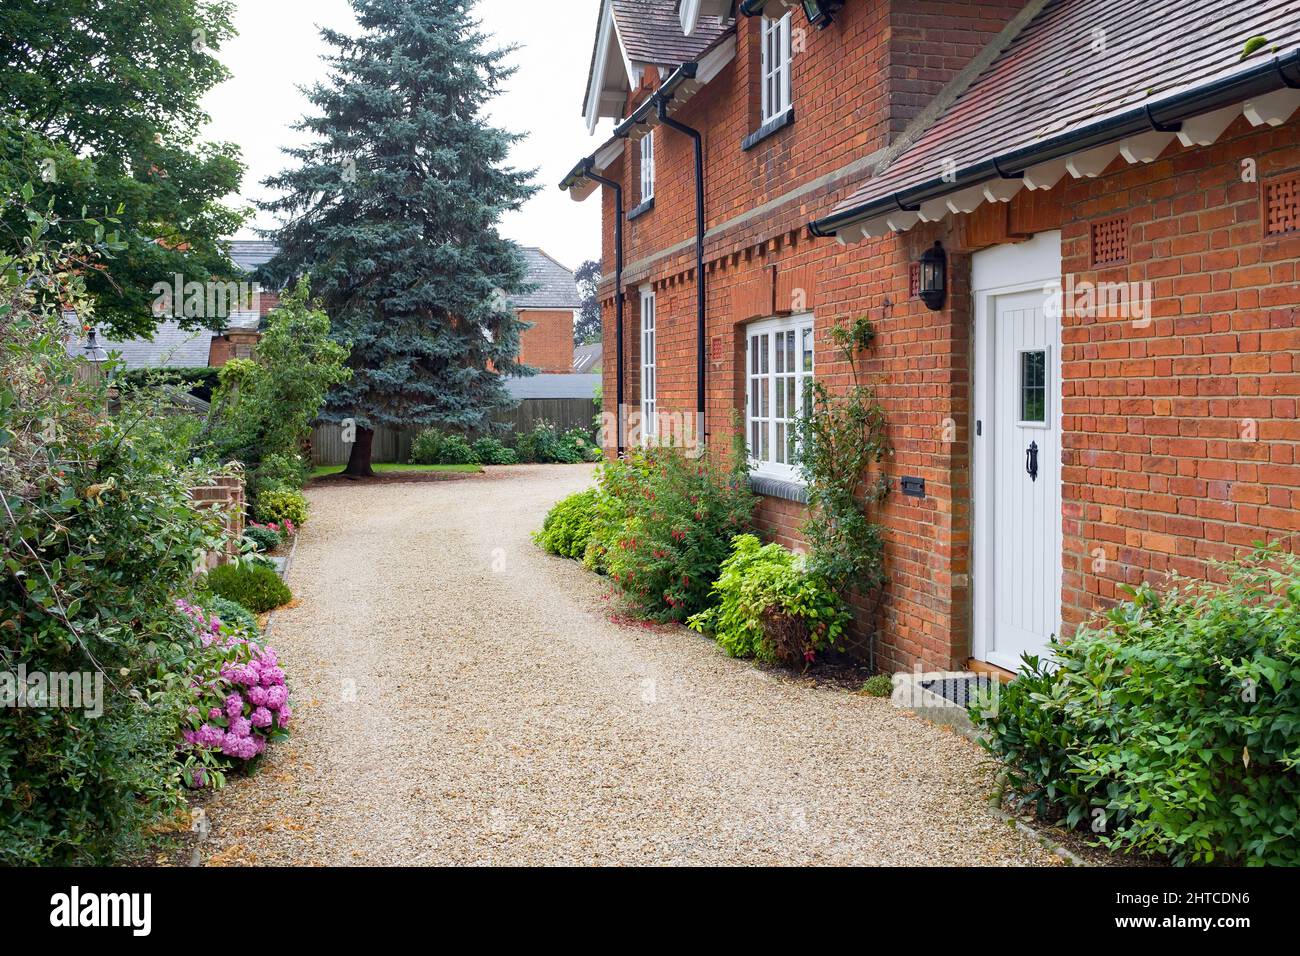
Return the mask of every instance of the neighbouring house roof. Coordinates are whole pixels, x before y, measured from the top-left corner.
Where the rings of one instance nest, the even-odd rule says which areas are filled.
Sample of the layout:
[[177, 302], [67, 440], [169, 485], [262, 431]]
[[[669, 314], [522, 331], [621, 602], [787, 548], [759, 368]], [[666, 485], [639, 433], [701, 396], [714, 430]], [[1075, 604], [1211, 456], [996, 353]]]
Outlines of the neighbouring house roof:
[[580, 309], [581, 301], [573, 271], [568, 269], [539, 248], [525, 246], [522, 250], [528, 270], [527, 282], [536, 286], [535, 291], [511, 297], [511, 304], [516, 309]]
[[583, 114], [592, 132], [600, 117], [621, 118], [626, 94], [640, 85], [643, 71], [650, 66], [670, 69], [696, 60], [734, 27], [734, 18], [697, 17], [689, 35], [685, 32], [676, 0], [602, 0], [583, 103]]
[[233, 240], [230, 245], [230, 257], [237, 266], [247, 272], [253, 272], [259, 267], [272, 259], [279, 251], [279, 244], [268, 240]]
[[531, 376], [506, 378], [504, 384], [511, 397], [517, 400], [538, 399], [593, 398], [596, 387], [600, 384], [601, 378], [600, 374], [553, 374], [544, 373]]
[[[1263, 0], [1245, 5], [1237, 0], [1179, 0], [1175, 2], [1116, 2], [1112, 0], [1050, 0], [918, 136], [812, 229], [822, 235], [868, 219], [867, 236], [908, 227], [917, 219], [931, 221], [949, 212], [966, 212], [982, 201], [1007, 201], [1022, 183], [1030, 188], [1049, 188], [1067, 171], [1076, 176], [1095, 176], [1118, 154], [1130, 162], [1150, 162], [1178, 135], [1184, 146], [1208, 145], [1244, 110], [1251, 123], [1277, 125], [1300, 104], [1300, 91], [1291, 88], [1283, 69], [1295, 70], [1300, 21], [1295, 0]], [[1261, 36], [1268, 42], [1249, 56], [1243, 56], [1248, 39]]]
[[[126, 370], [149, 368], [188, 368], [208, 366], [213, 333], [209, 329], [183, 330], [176, 320], [168, 320], [159, 324], [152, 339], [111, 340], [105, 336], [102, 329], [97, 329], [97, 340], [100, 347], [109, 354], [119, 353]], [[77, 357], [84, 355], [85, 339], [75, 334], [70, 335], [66, 343], [67, 354]]]
[[588, 345], [583, 345], [575, 348], [573, 366], [574, 372], [582, 373], [600, 370], [603, 356], [603, 344], [598, 342]]

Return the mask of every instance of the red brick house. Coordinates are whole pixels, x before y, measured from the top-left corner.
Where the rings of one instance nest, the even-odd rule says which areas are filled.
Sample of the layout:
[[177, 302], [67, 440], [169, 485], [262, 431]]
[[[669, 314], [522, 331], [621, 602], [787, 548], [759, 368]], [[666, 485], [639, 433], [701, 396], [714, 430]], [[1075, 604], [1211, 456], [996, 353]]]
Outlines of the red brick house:
[[860, 360], [887, 412], [894, 453], [884, 467], [893, 489], [883, 508], [890, 582], [879, 626], [882, 665], [888, 668], [1014, 667], [1022, 651], [1037, 651], [1138, 581], [1207, 572], [1207, 562], [1300, 529], [1300, 117], [1300, 16], [1294, 2], [1020, 0], [807, 0], [605, 0], [583, 107], [591, 128], [608, 116], [615, 130], [561, 184], [578, 200], [600, 190], [604, 207], [604, 390], [632, 426], [609, 440], [609, 453], [693, 419], [703, 435], [720, 435], [742, 413], [762, 500], [758, 518], [773, 537], [795, 545], [805, 513], [789, 428], [809, 377], [841, 387], [850, 371], [827, 337], [832, 327], [867, 316], [877, 336]]

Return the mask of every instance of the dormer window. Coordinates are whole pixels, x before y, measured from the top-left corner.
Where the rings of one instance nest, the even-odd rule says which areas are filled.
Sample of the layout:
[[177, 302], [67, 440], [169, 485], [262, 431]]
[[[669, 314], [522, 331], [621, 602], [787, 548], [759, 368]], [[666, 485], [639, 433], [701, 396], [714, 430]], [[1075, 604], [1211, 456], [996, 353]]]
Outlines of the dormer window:
[[655, 175], [653, 130], [649, 130], [640, 141], [640, 201], [643, 203], [653, 198], [654, 192]]
[[792, 13], [788, 12], [780, 18], [763, 18], [761, 30], [762, 122], [766, 124], [788, 111], [791, 105], [791, 25]]

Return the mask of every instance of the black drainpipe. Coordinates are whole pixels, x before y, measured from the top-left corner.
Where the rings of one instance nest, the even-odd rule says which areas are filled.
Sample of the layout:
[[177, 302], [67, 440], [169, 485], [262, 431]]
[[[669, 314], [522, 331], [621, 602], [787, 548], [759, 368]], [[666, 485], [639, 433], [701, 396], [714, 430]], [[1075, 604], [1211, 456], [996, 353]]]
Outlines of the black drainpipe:
[[705, 416], [706, 402], [705, 378], [706, 334], [706, 286], [704, 266], [705, 222], [705, 196], [703, 175], [702, 138], [699, 131], [677, 121], [667, 114], [667, 106], [672, 96], [657, 96], [658, 117], [663, 124], [693, 139], [694, 153], [696, 205], [696, 265], [697, 287], [697, 409], [706, 443], [708, 435]]
[[622, 457], [625, 450], [624, 445], [625, 430], [623, 417], [625, 384], [624, 357], [624, 313], [622, 273], [623, 269], [623, 209], [622, 188], [619, 182], [597, 174], [593, 171], [594, 161], [589, 158], [583, 163], [583, 176], [613, 190], [616, 205], [615, 228], [616, 343], [616, 404], [617, 428], [616, 445], [618, 457]]

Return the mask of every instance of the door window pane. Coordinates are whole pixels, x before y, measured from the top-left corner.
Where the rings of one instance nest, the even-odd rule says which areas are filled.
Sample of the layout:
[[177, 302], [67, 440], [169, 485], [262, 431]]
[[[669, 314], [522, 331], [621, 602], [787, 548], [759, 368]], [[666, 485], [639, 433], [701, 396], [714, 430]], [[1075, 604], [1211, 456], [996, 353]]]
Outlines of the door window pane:
[[1021, 422], [1046, 423], [1047, 414], [1046, 403], [1047, 386], [1046, 379], [1046, 352], [1041, 350], [1020, 352], [1020, 418]]

